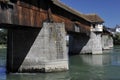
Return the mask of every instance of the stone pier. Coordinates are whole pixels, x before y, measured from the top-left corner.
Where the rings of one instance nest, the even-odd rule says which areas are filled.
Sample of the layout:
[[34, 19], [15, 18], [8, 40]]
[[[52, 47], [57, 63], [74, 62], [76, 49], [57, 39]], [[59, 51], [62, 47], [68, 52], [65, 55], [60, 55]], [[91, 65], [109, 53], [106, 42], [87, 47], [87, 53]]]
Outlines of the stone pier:
[[91, 32], [91, 38], [92, 42], [91, 47], [92, 45], [92, 54], [102, 54], [102, 46], [101, 37], [101, 33], [98, 32], [98, 33]]
[[95, 54], [102, 54], [102, 48], [101, 37], [101, 33], [98, 33], [90, 32], [90, 34], [88, 35], [84, 33], [81, 33], [77, 35], [75, 34], [70, 34], [69, 49], [69, 53], [72, 54], [86, 54], [90, 53]]
[[10, 72], [49, 72], [64, 71], [69, 69], [68, 64], [68, 57], [66, 44], [65, 35], [66, 37], [65, 27], [64, 23], [44, 23], [42, 29], [30, 28], [22, 28], [16, 29], [18, 28], [13, 29], [9, 29], [8, 32], [8, 45], [7, 62], [7, 71]]
[[113, 46], [113, 39], [111, 35], [107, 34], [103, 34], [102, 37], [102, 48], [103, 50], [107, 49], [111, 49]]

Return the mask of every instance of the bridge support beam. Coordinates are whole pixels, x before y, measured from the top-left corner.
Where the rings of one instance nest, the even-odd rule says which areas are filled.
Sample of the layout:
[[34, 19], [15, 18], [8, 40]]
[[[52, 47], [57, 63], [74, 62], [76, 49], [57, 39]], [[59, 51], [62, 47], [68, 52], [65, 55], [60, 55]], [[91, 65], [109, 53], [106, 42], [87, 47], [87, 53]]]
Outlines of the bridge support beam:
[[9, 29], [8, 32], [8, 45], [7, 62], [7, 68], [8, 72], [49, 72], [64, 71], [69, 69], [68, 64], [68, 57], [66, 44], [65, 35], [66, 37], [65, 27], [63, 23], [45, 23], [44, 22], [43, 27], [40, 31], [40, 29], [27, 28], [26, 30], [25, 28], [21, 29]]

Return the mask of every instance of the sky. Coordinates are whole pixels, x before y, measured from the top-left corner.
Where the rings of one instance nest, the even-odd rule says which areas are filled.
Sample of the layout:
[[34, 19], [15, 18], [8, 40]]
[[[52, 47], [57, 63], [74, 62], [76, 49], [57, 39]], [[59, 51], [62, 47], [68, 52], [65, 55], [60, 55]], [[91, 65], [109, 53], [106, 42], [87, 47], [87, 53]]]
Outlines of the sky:
[[87, 14], [93, 14], [91, 13], [99, 15], [105, 22], [104, 25], [108, 27], [111, 27], [112, 28], [116, 26], [116, 24], [120, 25], [120, 0], [60, 0], [60, 1], [74, 9], [80, 12], [80, 13]]

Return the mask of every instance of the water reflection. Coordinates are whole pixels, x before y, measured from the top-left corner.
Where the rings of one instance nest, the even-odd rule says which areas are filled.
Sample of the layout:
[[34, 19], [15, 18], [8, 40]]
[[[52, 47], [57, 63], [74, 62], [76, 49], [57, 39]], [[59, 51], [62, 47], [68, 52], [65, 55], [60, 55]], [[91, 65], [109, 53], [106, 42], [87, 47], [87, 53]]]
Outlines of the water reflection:
[[6, 72], [5, 74], [6, 71], [4, 67], [0, 67], [0, 80], [6, 80]]
[[120, 66], [120, 56], [116, 55], [115, 54], [112, 58], [112, 65], [115, 65]]
[[111, 64], [116, 66], [120, 66], [120, 46], [116, 46], [115, 45], [114, 50], [111, 56]]
[[94, 66], [101, 66], [110, 64], [111, 63], [110, 59], [111, 61], [111, 56], [109, 55], [81, 55], [80, 57], [82, 60], [83, 61], [89, 65]]
[[6, 74], [1, 73], [3, 74], [1, 74], [0, 72], [0, 80], [6, 80]]
[[41, 74], [43, 73], [38, 74], [40, 73], [26, 74], [28, 73], [24, 74], [17, 74], [19, 73], [14, 74], [10, 74], [6, 75], [5, 62], [6, 62], [5, 57], [6, 53], [5, 55], [5, 50], [1, 50], [0, 49], [0, 53], [1, 51], [3, 52], [1, 53], [0, 54], [0, 80], [120, 80], [120, 47], [116, 47], [112, 50], [114, 51], [104, 51], [104, 54], [102, 55], [82, 55], [72, 56], [68, 59], [70, 60], [69, 62], [70, 70], [67, 72], [51, 73], [45, 73]]
[[11, 74], [7, 75], [7, 79], [5, 80], [17, 80], [15, 79], [20, 80], [70, 80], [69, 73], [67, 72], [62, 72], [58, 73], [50, 73], [36, 74], [37, 73], [29, 74], [25, 73], [27, 74]]
[[[104, 70], [104, 66], [101, 66], [101, 62], [102, 64], [101, 60], [102, 56], [99, 57], [99, 55], [91, 56], [93, 55], [78, 55], [80, 56], [75, 56], [70, 58], [70, 62], [71, 66], [70, 67], [70, 72], [73, 72], [71, 73], [70, 74], [72, 78], [72, 80], [105, 80], [104, 77], [105, 71]], [[99, 58], [98, 61], [94, 61], [94, 59], [96, 59]]]
[[105, 50], [103, 54], [101, 55], [80, 55], [80, 57], [84, 63], [85, 63], [91, 66], [100, 66], [113, 65], [120, 66], [120, 48], [119, 50], [120, 46], [119, 48], [116, 47], [112, 50]]
[[[120, 69], [118, 65], [120, 64], [120, 49], [116, 51], [116, 49], [112, 50], [114, 51], [110, 50], [111, 51], [107, 50], [103, 52], [105, 53], [101, 55], [84, 55], [74, 56], [70, 57], [70, 72], [73, 72], [71, 73], [70, 73], [72, 80], [120, 80], [120, 75], [119, 77], [120, 73]], [[113, 64], [114, 62], [114, 66]]]
[[5, 74], [6, 70], [6, 56], [5, 52], [6, 54], [6, 49], [1, 49], [0, 47], [0, 80], [6, 80], [6, 72]]

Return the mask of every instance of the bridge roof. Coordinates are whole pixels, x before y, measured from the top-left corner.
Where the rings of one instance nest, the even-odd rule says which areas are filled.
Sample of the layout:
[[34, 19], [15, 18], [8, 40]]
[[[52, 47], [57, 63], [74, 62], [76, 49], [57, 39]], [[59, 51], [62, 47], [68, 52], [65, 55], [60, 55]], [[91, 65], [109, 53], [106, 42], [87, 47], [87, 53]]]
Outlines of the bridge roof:
[[85, 14], [87, 15], [83, 14], [84, 18], [89, 21], [93, 23], [99, 22], [97, 23], [103, 23], [104, 22], [103, 19], [96, 14]]
[[91, 23], [103, 23], [105, 21], [101, 18], [96, 14], [82, 14], [79, 12], [66, 5], [61, 2], [59, 1], [61, 0], [52, 0], [54, 4], [58, 6], [71, 13], [77, 16], [82, 18], [87, 21]]

